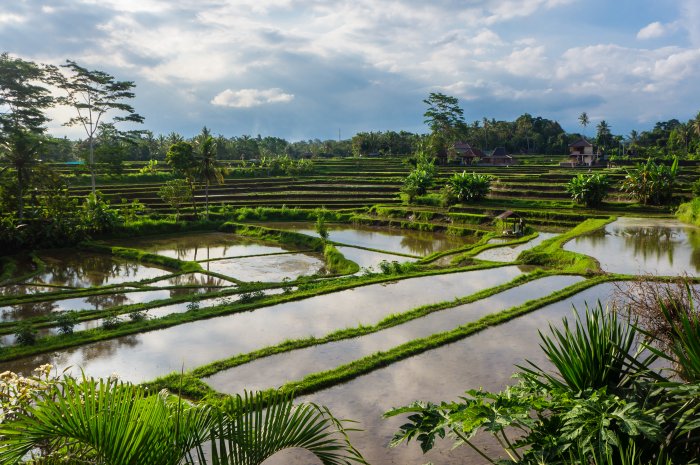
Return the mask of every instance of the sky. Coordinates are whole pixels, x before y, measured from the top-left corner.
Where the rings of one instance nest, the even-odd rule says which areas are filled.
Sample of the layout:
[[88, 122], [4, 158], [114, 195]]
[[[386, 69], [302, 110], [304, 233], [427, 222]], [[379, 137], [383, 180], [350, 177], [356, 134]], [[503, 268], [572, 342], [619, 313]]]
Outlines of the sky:
[[[58, 65], [70, 59], [87, 68], [101, 70], [136, 84], [133, 106], [146, 119], [143, 127], [161, 135], [175, 131], [189, 138], [206, 126], [227, 138], [244, 134], [281, 137], [291, 140], [347, 138], [360, 131], [397, 130], [425, 133], [423, 100], [433, 91], [458, 97], [468, 123], [484, 117], [512, 121], [524, 112], [558, 121], [569, 132], [581, 131], [577, 117], [585, 110], [592, 126], [605, 119], [617, 135], [651, 128], [656, 121], [691, 119], [700, 109], [700, 0], [42, 0], [0, 0], [0, 50], [27, 60]], [[62, 126], [72, 115], [66, 107], [51, 110], [50, 134], [80, 138], [79, 129]]]

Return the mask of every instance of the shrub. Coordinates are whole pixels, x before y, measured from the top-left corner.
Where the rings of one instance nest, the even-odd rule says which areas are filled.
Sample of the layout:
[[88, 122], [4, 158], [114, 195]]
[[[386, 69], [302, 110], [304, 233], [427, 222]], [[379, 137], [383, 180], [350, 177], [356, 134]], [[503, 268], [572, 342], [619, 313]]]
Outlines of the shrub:
[[185, 179], [175, 179], [166, 182], [161, 187], [158, 192], [159, 197], [169, 205], [176, 210], [176, 221], [179, 217], [181, 207], [185, 204], [191, 202], [192, 196], [192, 192], [190, 184]]
[[73, 333], [74, 327], [78, 321], [78, 317], [77, 312], [73, 311], [60, 312], [55, 319], [59, 333], [65, 335]]
[[37, 339], [37, 331], [31, 324], [26, 322], [21, 322], [17, 327], [15, 334], [15, 339], [18, 344], [23, 346], [34, 345]]
[[82, 221], [88, 231], [98, 233], [111, 232], [121, 221], [118, 210], [111, 207], [108, 201], [104, 200], [103, 195], [99, 192], [94, 193], [90, 193], [86, 198], [82, 206]]
[[588, 207], [596, 207], [600, 205], [606, 196], [610, 183], [608, 176], [598, 173], [590, 175], [579, 174], [570, 180], [566, 187], [566, 191], [571, 194], [573, 200], [577, 203], [586, 205]]
[[129, 319], [133, 322], [137, 322], [146, 320], [148, 317], [148, 311], [147, 309], [145, 310], [136, 310], [128, 313], [128, 315]]
[[111, 313], [105, 317], [102, 321], [102, 328], [106, 330], [109, 330], [117, 328], [121, 322], [121, 321], [116, 313]]
[[672, 198], [678, 172], [678, 160], [676, 157], [670, 167], [664, 164], [656, 164], [649, 158], [646, 163], [637, 165], [635, 169], [628, 171], [626, 176], [621, 186], [622, 190], [632, 195], [636, 200], [645, 205], [650, 204], [658, 205], [666, 203]]
[[461, 173], [455, 173], [449, 178], [445, 187], [446, 203], [449, 205], [455, 202], [464, 202], [483, 199], [487, 196], [490, 191], [492, 177], [488, 175], [473, 173], [469, 174], [464, 171]]

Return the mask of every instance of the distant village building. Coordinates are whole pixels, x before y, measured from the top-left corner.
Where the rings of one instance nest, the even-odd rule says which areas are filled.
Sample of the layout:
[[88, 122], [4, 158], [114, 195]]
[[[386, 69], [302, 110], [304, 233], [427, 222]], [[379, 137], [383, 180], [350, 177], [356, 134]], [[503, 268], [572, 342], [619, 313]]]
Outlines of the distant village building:
[[517, 164], [517, 160], [507, 153], [504, 147], [498, 147], [494, 149], [490, 155], [482, 158], [481, 163], [486, 165], [501, 166], [508, 166], [512, 165]]
[[467, 142], [456, 142], [454, 145], [455, 157], [457, 162], [462, 165], [470, 165], [476, 162], [476, 160], [482, 159], [484, 155], [482, 151], [476, 148], [471, 147]]
[[601, 159], [600, 153], [594, 152], [594, 146], [584, 138], [583, 138], [569, 145], [569, 149], [570, 153], [568, 161], [560, 163], [560, 166], [567, 166], [571, 167], [580, 166], [595, 166]]

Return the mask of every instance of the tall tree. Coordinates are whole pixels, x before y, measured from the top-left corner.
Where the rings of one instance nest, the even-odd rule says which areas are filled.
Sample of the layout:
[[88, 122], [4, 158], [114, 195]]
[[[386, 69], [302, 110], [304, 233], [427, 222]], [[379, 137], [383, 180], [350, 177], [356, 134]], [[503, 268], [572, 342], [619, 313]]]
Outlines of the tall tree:
[[0, 141], [0, 152], [4, 161], [14, 168], [16, 174], [17, 184], [17, 204], [18, 208], [17, 213], [19, 221], [24, 219], [24, 191], [26, 186], [32, 175], [33, 168], [39, 163], [38, 155], [42, 142], [40, 136], [29, 131], [18, 130], [12, 132], [9, 136]]
[[15, 170], [17, 178], [17, 202], [19, 219], [23, 219], [23, 198], [26, 184], [31, 175], [32, 168], [38, 161], [37, 155], [41, 142], [40, 137], [45, 129], [44, 124], [49, 120], [43, 111], [54, 104], [49, 90], [41, 84], [46, 76], [46, 68], [31, 62], [9, 56], [6, 52], [0, 55], [0, 158]]
[[447, 153], [453, 146], [459, 136], [466, 132], [466, 125], [464, 121], [463, 111], [460, 106], [457, 98], [440, 93], [430, 93], [428, 98], [423, 101], [429, 107], [424, 114], [425, 119], [424, 122], [430, 127], [432, 141], [431, 145], [435, 153], [439, 158], [446, 159]]
[[198, 165], [193, 146], [188, 142], [182, 140], [171, 145], [166, 154], [166, 163], [171, 166], [176, 175], [184, 177], [190, 188], [194, 214], [197, 215], [197, 208], [195, 196], [195, 182]]
[[609, 146], [612, 141], [612, 135], [609, 124], [605, 120], [601, 120], [596, 127], [597, 133], [596, 138], [597, 144], [605, 149]]
[[579, 122], [583, 128], [584, 135], [585, 137], [585, 132], [586, 128], [590, 122], [589, 117], [586, 112], [583, 112], [579, 115], [578, 120]]
[[209, 220], [209, 186], [213, 181], [221, 185], [224, 181], [222, 168], [218, 164], [216, 158], [216, 143], [213, 137], [206, 135], [199, 142], [196, 155], [197, 161], [197, 176], [199, 180], [204, 182], [205, 186], [205, 205], [206, 219]]
[[62, 67], [66, 69], [67, 73], [63, 73], [57, 68], [53, 69], [53, 82], [66, 93], [58, 99], [59, 103], [72, 107], [76, 110], [77, 116], [72, 117], [65, 125], [70, 126], [82, 126], [87, 136], [89, 148], [89, 158], [88, 162], [91, 174], [91, 182], [92, 192], [96, 192], [94, 157], [95, 136], [100, 125], [110, 112], [119, 112], [123, 114], [112, 116], [112, 122], [130, 122], [143, 123], [143, 117], [136, 113], [131, 105], [123, 101], [131, 99], [135, 96], [132, 90], [136, 85], [131, 81], [116, 81], [114, 76], [102, 71], [85, 69], [73, 61], [68, 60]]

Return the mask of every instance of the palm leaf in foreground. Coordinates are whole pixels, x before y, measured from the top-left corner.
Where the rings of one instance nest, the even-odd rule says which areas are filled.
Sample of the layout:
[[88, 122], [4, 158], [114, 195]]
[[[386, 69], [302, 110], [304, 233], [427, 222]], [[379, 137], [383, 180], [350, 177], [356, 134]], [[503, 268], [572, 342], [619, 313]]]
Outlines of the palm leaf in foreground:
[[191, 406], [165, 393], [150, 395], [141, 387], [112, 380], [76, 379], [65, 377], [45, 399], [39, 399], [29, 413], [0, 427], [0, 465], [23, 463], [29, 457], [40, 456], [67, 460], [77, 463], [101, 463], [114, 465], [131, 464], [174, 465], [180, 463], [190, 450], [206, 439], [211, 417], [208, 408]]
[[[258, 465], [278, 451], [293, 447], [307, 449], [325, 465], [345, 465], [354, 463], [367, 464], [361, 454], [350, 444], [347, 432], [355, 430], [344, 427], [345, 421], [337, 420], [326, 408], [310, 403], [293, 405], [293, 395], [276, 392], [268, 395], [260, 393], [248, 393], [226, 399], [214, 409], [216, 420], [211, 435], [211, 465]], [[199, 454], [204, 453], [200, 447]]]

